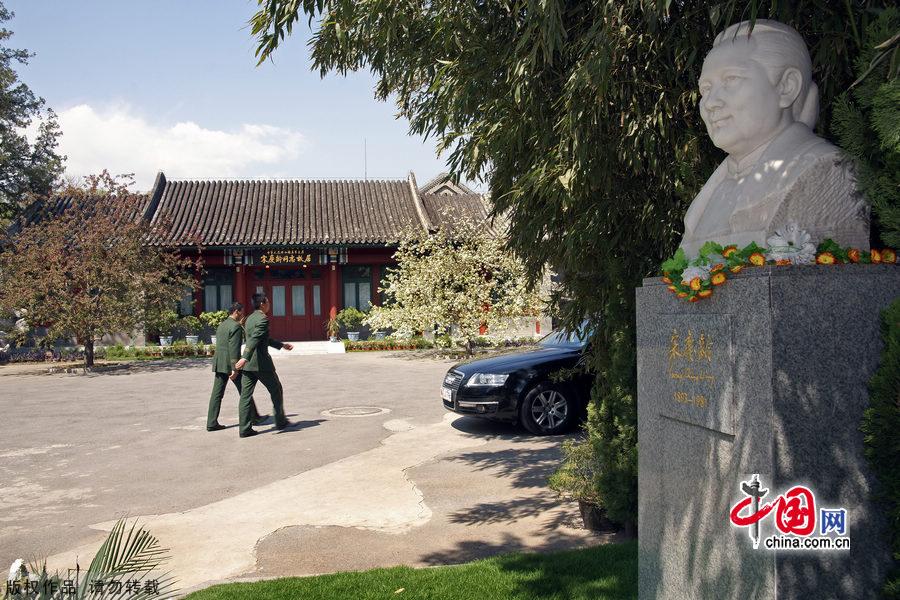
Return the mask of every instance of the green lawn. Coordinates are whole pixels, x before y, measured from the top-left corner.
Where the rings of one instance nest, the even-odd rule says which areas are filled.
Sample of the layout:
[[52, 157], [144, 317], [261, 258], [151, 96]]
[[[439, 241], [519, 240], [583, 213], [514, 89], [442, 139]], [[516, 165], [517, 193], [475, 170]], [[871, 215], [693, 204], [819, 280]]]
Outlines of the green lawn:
[[300, 578], [286, 578], [260, 582], [218, 585], [187, 596], [190, 600], [267, 599], [278, 600], [292, 598], [307, 600], [344, 599], [362, 600], [373, 599], [501, 600], [506, 599], [609, 600], [632, 599], [637, 598], [637, 542], [599, 546], [587, 549], [548, 554], [510, 554], [457, 566], [416, 569], [401, 567]]

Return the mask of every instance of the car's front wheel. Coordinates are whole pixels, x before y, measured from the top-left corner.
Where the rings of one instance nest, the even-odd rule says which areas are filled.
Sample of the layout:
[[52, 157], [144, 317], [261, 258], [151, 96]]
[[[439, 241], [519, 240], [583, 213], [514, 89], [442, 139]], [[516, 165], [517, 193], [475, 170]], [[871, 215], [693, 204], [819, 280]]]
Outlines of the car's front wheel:
[[541, 384], [529, 391], [522, 402], [520, 408], [520, 422], [529, 431], [537, 435], [552, 435], [564, 432], [569, 429], [576, 415], [576, 408], [573, 394], [566, 387], [554, 384]]

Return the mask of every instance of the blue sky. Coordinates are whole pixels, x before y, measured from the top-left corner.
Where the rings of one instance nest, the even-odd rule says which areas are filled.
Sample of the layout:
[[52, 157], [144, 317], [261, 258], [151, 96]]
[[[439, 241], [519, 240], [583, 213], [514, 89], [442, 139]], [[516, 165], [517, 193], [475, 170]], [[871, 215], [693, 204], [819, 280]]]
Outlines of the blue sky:
[[62, 2], [53, 0], [3, 0], [16, 17], [5, 25], [15, 33], [9, 42], [12, 48], [26, 48], [36, 54], [28, 66], [17, 68], [21, 78], [59, 114], [68, 174], [78, 176], [108, 168], [114, 172], [135, 172], [138, 190], [148, 189], [160, 168], [171, 178], [360, 178], [364, 176], [363, 139], [367, 146], [369, 178], [405, 177], [408, 171], [414, 171], [420, 184], [445, 169], [443, 159], [435, 156], [435, 141], [409, 136], [407, 121], [395, 119], [395, 105], [374, 100], [374, 79], [367, 73], [322, 78], [312, 71], [307, 44], [310, 32], [303, 26], [276, 53], [275, 62], [256, 67], [255, 46], [246, 23], [255, 11], [256, 0], [83, 0]]

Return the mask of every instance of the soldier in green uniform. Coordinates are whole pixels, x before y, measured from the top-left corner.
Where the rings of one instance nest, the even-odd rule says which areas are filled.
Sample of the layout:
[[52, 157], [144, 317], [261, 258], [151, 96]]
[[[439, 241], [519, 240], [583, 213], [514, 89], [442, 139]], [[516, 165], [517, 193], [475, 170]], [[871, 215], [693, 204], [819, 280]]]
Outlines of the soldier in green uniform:
[[283, 348], [289, 351], [294, 347], [290, 344], [270, 339], [267, 314], [270, 309], [270, 303], [265, 294], [257, 293], [252, 296], [252, 304], [255, 310], [246, 320], [246, 345], [242, 357], [235, 365], [235, 370], [243, 373], [242, 391], [239, 408], [240, 437], [247, 437], [259, 434], [252, 427], [251, 411], [253, 392], [258, 381], [263, 383], [270, 394], [273, 403], [275, 415], [275, 427], [280, 430], [285, 428], [291, 424], [285, 416], [283, 406], [283, 389], [268, 351], [269, 346], [279, 349]]
[[[244, 330], [240, 323], [243, 313], [243, 304], [236, 302], [230, 306], [229, 316], [218, 327], [216, 331], [216, 349], [213, 364], [213, 368], [215, 379], [209, 402], [207, 425], [207, 431], [216, 431], [226, 428], [217, 422], [221, 404], [229, 378], [233, 381], [240, 395], [242, 388], [242, 379], [240, 371], [235, 371], [234, 366], [240, 357], [240, 351], [244, 336]], [[250, 413], [253, 424], [257, 425], [265, 421], [267, 416], [260, 416], [251, 397], [250, 402]]]

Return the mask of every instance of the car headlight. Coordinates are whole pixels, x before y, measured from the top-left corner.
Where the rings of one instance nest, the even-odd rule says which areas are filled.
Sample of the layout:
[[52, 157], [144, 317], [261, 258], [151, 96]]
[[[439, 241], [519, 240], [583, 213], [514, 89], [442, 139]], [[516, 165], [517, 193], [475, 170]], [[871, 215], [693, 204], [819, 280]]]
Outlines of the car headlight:
[[466, 387], [475, 386], [498, 387], [504, 385], [509, 376], [508, 374], [475, 373], [466, 383]]

